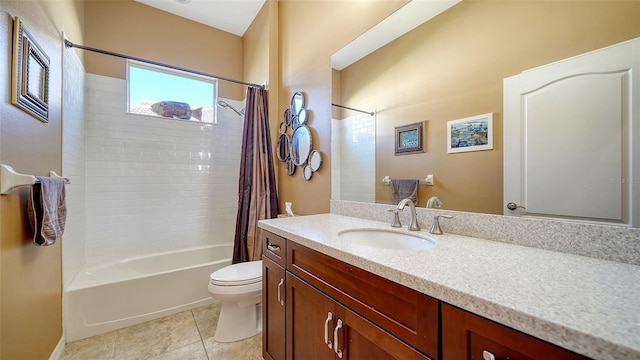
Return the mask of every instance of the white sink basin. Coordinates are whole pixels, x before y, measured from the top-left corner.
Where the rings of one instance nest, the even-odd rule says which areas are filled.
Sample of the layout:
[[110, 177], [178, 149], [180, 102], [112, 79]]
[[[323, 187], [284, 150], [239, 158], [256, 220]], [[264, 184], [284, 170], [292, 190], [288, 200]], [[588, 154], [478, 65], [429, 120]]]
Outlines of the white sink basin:
[[435, 241], [427, 237], [416, 234], [412, 234], [390, 230], [374, 229], [355, 229], [342, 231], [338, 234], [339, 238], [351, 244], [373, 247], [382, 249], [405, 250], [420, 250], [434, 248], [436, 245]]

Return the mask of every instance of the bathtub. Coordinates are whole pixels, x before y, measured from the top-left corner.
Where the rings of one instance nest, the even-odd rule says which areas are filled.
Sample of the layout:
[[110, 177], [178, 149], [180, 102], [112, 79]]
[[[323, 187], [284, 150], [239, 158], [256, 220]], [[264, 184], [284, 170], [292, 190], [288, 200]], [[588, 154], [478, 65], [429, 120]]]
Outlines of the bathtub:
[[64, 293], [65, 313], [65, 341], [72, 341], [104, 333], [182, 311], [209, 304], [214, 301], [208, 291], [209, 274], [231, 263], [233, 244], [227, 244], [207, 246], [137, 257], [83, 269]]

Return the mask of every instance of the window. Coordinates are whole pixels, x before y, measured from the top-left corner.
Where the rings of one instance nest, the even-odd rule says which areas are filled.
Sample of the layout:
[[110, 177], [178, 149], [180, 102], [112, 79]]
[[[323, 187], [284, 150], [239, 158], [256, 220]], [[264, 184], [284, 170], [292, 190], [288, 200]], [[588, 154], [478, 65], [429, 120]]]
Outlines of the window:
[[216, 115], [215, 99], [217, 98], [217, 79], [201, 76], [167, 68], [128, 61], [127, 65], [128, 87], [128, 112], [132, 114], [152, 116], [207, 123], [215, 123]]

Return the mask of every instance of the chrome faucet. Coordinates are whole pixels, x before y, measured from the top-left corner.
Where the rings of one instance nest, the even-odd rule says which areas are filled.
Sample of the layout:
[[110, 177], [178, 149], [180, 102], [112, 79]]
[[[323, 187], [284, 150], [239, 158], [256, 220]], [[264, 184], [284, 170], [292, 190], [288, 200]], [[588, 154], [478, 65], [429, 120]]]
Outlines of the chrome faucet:
[[426, 208], [433, 208], [435, 204], [436, 209], [437, 208], [441, 208], [443, 204], [439, 198], [435, 196], [433, 196], [429, 198], [426, 203]]
[[420, 230], [420, 228], [417, 222], [417, 216], [415, 208], [415, 205], [411, 199], [407, 198], [405, 198], [399, 202], [397, 206], [397, 210], [402, 211], [407, 204], [409, 205], [411, 213], [411, 222], [409, 226], [408, 224], [408, 230], [412, 231], [416, 231]]
[[434, 234], [439, 234], [437, 235], [443, 234], [443, 232], [440, 227], [439, 220], [440, 217], [448, 219], [450, 219], [454, 217], [450, 215], [436, 215], [438, 216], [434, 216], [432, 225], [429, 231], [429, 233]]

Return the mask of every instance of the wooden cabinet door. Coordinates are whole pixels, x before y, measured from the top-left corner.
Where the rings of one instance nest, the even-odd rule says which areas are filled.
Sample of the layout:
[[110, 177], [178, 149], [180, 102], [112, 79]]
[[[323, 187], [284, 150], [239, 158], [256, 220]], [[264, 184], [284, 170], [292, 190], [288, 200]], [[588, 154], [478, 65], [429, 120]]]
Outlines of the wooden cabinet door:
[[324, 294], [293, 275], [287, 272], [286, 280], [287, 297], [286, 302], [286, 318], [287, 334], [286, 338], [287, 350], [287, 360], [306, 360], [311, 359], [318, 360], [329, 359], [333, 360], [335, 355], [333, 348], [333, 331], [336, 325], [335, 302]]
[[263, 319], [263, 358], [267, 360], [285, 360], [285, 302], [286, 292], [285, 281], [285, 270], [269, 258], [263, 255], [263, 305], [262, 309]]
[[442, 331], [442, 360], [462, 360], [466, 359], [481, 360], [485, 359], [506, 360], [531, 360], [535, 359], [546, 360], [575, 360], [587, 358], [494, 322], [476, 315], [443, 303], [441, 307]]
[[362, 359], [389, 360], [429, 359], [428, 357], [364, 318], [352, 311], [337, 304], [337, 316], [336, 325], [340, 328], [334, 333], [335, 337], [337, 352], [345, 359], [357, 360]]

